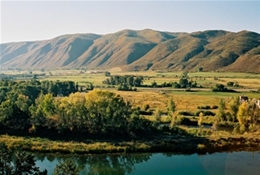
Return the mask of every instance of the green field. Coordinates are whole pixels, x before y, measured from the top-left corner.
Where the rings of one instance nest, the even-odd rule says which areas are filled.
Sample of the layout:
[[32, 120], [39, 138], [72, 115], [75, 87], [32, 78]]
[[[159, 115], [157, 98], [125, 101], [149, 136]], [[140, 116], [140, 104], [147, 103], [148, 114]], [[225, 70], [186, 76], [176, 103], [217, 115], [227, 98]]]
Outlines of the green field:
[[[243, 95], [253, 98], [260, 99], [260, 93], [250, 92], [260, 89], [260, 74], [244, 73], [216, 72], [194, 72], [188, 73], [188, 75], [192, 81], [196, 81], [198, 85], [204, 86], [198, 89], [192, 88], [193, 92], [187, 92], [183, 89], [175, 89], [171, 87], [163, 88], [137, 88], [137, 92], [121, 91], [117, 91], [116, 88], [110, 88], [113, 87], [102, 83], [105, 79], [110, 78], [105, 76], [105, 73], [88, 73], [82, 70], [57, 70], [53, 71], [45, 71], [46, 76], [39, 77], [39, 81], [47, 80], [58, 81], [73, 81], [79, 84], [79, 86], [87, 86], [90, 82], [97, 88], [113, 91], [121, 95], [127, 100], [131, 101], [135, 105], [141, 107], [146, 104], [150, 105], [151, 109], [159, 108], [165, 112], [168, 99], [172, 97], [177, 104], [177, 110], [196, 110], [197, 106], [208, 105], [212, 106], [214, 105], [218, 105], [220, 99], [224, 99], [228, 102], [233, 97]], [[143, 76], [144, 78], [143, 84], [150, 85], [154, 81], [159, 85], [165, 82], [178, 82], [182, 73], [183, 72], [163, 72], [147, 71], [145, 72], [111, 72], [111, 75], [126, 75]], [[240, 85], [240, 87], [227, 87], [233, 89], [234, 89], [240, 93], [215, 92], [211, 92], [210, 88], [214, 87], [217, 83], [225, 85], [231, 81]], [[1, 73], [18, 74], [26, 73], [26, 71], [17, 72], [9, 71]], [[32, 74], [39, 74], [44, 72], [38, 71], [32, 71]]]

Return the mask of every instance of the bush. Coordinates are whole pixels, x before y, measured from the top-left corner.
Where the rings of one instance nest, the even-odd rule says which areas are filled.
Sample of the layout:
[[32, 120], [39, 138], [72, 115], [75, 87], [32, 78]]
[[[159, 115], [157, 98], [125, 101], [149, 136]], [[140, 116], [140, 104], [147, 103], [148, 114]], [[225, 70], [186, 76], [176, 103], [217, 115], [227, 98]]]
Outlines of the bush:
[[200, 113], [203, 113], [204, 116], [213, 116], [217, 115], [213, 112], [209, 111], [205, 111], [199, 110], [201, 111], [197, 111], [195, 114], [195, 116], [199, 116]]
[[192, 126], [196, 126], [197, 124], [197, 122], [193, 121], [192, 121], [188, 118], [180, 116], [178, 116], [177, 119], [177, 124], [182, 125]]
[[143, 107], [143, 110], [146, 111], [150, 108], [149, 104], [145, 104]]
[[219, 106], [215, 105], [210, 108], [212, 109], [218, 109], [218, 107]]
[[227, 86], [233, 87], [234, 86], [234, 82], [227, 82]]
[[211, 109], [211, 107], [207, 105], [205, 106], [199, 106], [196, 108], [201, 109], [207, 109], [205, 110]]
[[217, 85], [213, 88], [212, 89], [213, 92], [237, 92], [235, 90], [226, 88], [223, 84], [215, 84]]
[[194, 116], [194, 114], [192, 112], [188, 111], [181, 111], [177, 114], [185, 116]]

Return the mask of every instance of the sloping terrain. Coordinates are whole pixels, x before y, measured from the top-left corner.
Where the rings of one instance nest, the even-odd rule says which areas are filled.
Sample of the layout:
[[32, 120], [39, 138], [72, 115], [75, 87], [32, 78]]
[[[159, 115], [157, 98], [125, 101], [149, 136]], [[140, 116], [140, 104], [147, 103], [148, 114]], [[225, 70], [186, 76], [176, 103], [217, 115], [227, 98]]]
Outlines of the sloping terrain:
[[247, 31], [242, 31], [237, 33], [220, 30], [216, 30], [188, 33], [180, 33], [162, 32], [149, 29], [139, 31], [131, 30], [124, 30], [114, 33], [105, 35], [87, 34], [83, 34], [65, 35], [48, 40], [29, 42], [6, 43], [0, 45], [1, 57], [1, 65], [3, 69], [11, 68], [34, 69], [82, 68], [93, 69], [106, 69], [117, 68], [125, 71], [154, 70], [167, 70], [171, 71], [194, 70], [201, 68], [206, 71], [232, 71], [255, 72], [260, 72], [260, 34]]

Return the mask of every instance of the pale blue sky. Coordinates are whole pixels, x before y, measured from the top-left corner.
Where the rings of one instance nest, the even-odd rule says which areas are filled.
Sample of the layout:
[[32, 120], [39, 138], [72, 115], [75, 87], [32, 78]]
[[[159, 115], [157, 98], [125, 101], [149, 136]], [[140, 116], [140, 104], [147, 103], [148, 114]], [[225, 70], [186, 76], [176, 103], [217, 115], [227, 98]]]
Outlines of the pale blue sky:
[[1, 34], [0, 43], [19, 41], [30, 41], [35, 40], [50, 39], [57, 36], [65, 34], [84, 33], [91, 33], [102, 34], [113, 33], [125, 29], [130, 29], [139, 30], [149, 28], [156, 30], [175, 32], [190, 32], [219, 29], [231, 31], [235, 32], [243, 30], [248, 30], [260, 33], [260, 0], [250, 1], [216, 1], [212, 0], [204, 1], [147, 1], [83, 1], [19, 1], [1, 0], [0, 4], [1, 8]]

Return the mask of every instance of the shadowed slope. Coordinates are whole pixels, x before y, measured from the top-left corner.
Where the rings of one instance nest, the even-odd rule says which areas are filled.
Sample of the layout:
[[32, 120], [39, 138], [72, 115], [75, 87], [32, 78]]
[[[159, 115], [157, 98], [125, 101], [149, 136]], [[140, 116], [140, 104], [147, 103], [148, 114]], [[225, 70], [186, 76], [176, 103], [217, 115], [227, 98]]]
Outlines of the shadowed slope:
[[76, 34], [74, 35], [66, 35], [55, 38], [50, 40], [30, 42], [26, 42], [25, 44], [21, 43], [13, 43], [3, 44], [5, 49], [2, 49], [1, 55], [2, 67], [23, 68], [59, 68], [65, 66], [80, 56], [87, 48], [93, 44], [93, 41], [99, 37], [98, 35], [90, 34]]
[[149, 29], [139, 30], [124, 30], [106, 35], [84, 34], [65, 35], [49, 40], [29, 42], [8, 43], [0, 45], [1, 55], [1, 65], [3, 69], [12, 68], [35, 69], [46, 68], [50, 69], [67, 68], [107, 69], [115, 68], [132, 71], [135, 70], [167, 70], [171, 71], [190, 70], [196, 70], [201, 67], [206, 71], [212, 71], [216, 70], [225, 71], [235, 71], [260, 72], [259, 65], [259, 61], [260, 53], [259, 49], [260, 43], [260, 34], [247, 31], [242, 31], [237, 33], [220, 30], [216, 30], [202, 31], [190, 33], [180, 33], [162, 32]]

